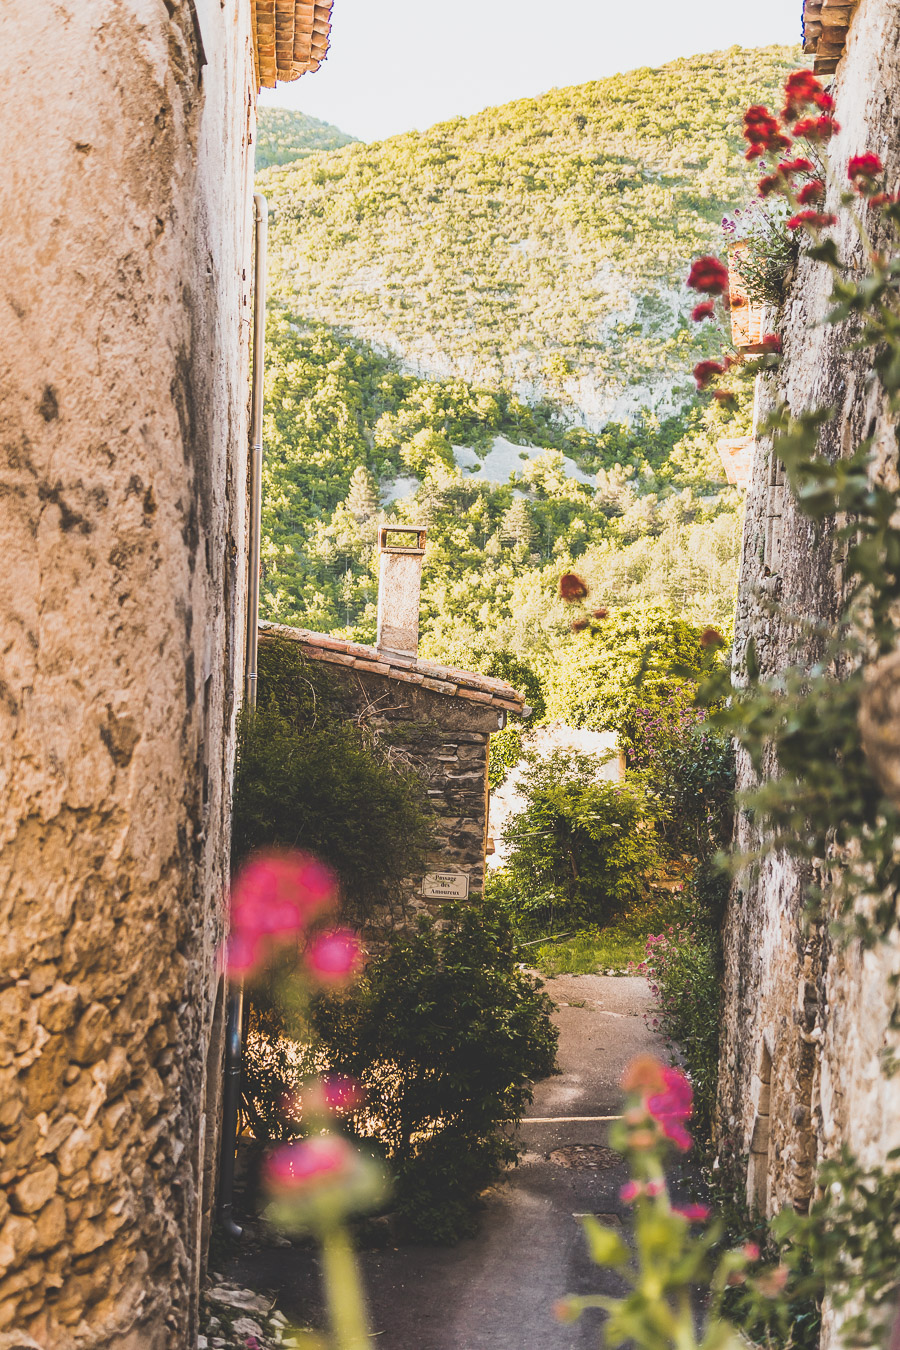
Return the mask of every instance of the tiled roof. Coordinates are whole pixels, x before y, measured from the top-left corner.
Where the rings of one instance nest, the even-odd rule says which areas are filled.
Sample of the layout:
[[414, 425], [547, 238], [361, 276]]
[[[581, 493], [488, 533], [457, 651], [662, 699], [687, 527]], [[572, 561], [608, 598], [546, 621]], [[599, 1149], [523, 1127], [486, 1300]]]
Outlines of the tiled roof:
[[307, 658], [380, 675], [403, 682], [420, 685], [434, 692], [486, 706], [493, 706], [522, 715], [525, 708], [525, 697], [503, 680], [473, 672], [460, 670], [416, 657], [407, 657], [306, 630], [283, 625], [260, 622], [260, 640], [270, 635], [284, 637], [300, 643]]
[[835, 70], [844, 51], [847, 34], [859, 0], [804, 0], [802, 26], [803, 52], [814, 55], [813, 68], [817, 74], [830, 74]]
[[295, 80], [305, 73], [317, 70], [329, 47], [332, 0], [250, 0], [257, 77], [260, 87], [272, 88], [279, 81], [286, 82]]

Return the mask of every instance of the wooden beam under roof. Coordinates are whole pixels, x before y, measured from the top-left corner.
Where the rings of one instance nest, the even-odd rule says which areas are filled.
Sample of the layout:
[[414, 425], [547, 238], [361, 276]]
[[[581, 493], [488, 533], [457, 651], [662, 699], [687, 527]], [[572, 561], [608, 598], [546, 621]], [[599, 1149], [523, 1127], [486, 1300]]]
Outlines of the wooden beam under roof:
[[259, 87], [272, 88], [279, 82], [289, 82], [317, 69], [326, 56], [330, 41], [332, 0], [250, 0], [253, 35], [255, 68]]

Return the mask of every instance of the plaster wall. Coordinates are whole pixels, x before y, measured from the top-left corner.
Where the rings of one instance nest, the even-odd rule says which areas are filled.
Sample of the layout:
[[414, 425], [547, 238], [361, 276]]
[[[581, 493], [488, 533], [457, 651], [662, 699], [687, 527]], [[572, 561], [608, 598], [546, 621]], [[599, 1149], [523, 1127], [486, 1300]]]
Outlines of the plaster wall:
[[[749, 1161], [748, 1192], [751, 1203], [771, 1214], [788, 1203], [804, 1210], [813, 1194], [815, 1163], [848, 1147], [865, 1165], [879, 1165], [900, 1142], [900, 1080], [883, 1075], [883, 1055], [899, 1043], [890, 1019], [895, 995], [888, 978], [900, 969], [900, 946], [890, 942], [869, 953], [831, 938], [826, 924], [811, 927], [803, 921], [803, 893], [810, 879], [797, 862], [771, 854], [739, 876], [732, 890], [725, 928], [725, 1033], [720, 1082], [721, 1141]], [[823, 643], [809, 621], [831, 630], [843, 606], [843, 557], [832, 532], [799, 515], [767, 441], [758, 440], [748, 494], [736, 626], [738, 679], [751, 636], [764, 674], [771, 675], [795, 661], [814, 663]], [[795, 412], [829, 403], [836, 413], [822, 433], [821, 448], [832, 458], [851, 453], [867, 435], [874, 438], [877, 476], [898, 487], [896, 428], [869, 376], [864, 356], [851, 350], [845, 330], [820, 324], [827, 311], [830, 280], [826, 267], [801, 259], [779, 324], [785, 355], [782, 368], [759, 393], [763, 416], [779, 389]], [[900, 12], [893, 0], [861, 0], [833, 86], [841, 130], [832, 147], [837, 181], [845, 177], [848, 156], [872, 150], [883, 157], [891, 190], [900, 187]], [[750, 851], [761, 842], [750, 818], [742, 812], [736, 823], [737, 848]], [[738, 789], [753, 786], [753, 772], [746, 756], [738, 757]], [[838, 1319], [829, 1313], [822, 1342], [826, 1349], [839, 1341]], [[840, 247], [853, 250], [854, 236], [848, 227]]]
[[213, 0], [5, 0], [0, 15], [5, 114], [0, 127], [2, 270], [0, 286], [0, 925], [0, 1335], [48, 1350], [182, 1350], [195, 1344], [199, 1268], [215, 1138], [217, 962], [228, 851], [233, 722], [241, 675], [252, 150], [254, 116], [249, 5]]

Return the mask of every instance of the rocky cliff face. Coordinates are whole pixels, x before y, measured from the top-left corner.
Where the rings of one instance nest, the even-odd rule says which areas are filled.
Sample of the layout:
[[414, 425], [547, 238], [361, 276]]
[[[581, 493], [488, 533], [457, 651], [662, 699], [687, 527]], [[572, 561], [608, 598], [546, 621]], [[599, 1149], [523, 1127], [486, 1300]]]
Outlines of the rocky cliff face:
[[[720, 1087], [720, 1128], [749, 1159], [748, 1191], [751, 1202], [770, 1215], [788, 1203], [804, 1210], [812, 1196], [815, 1164], [847, 1147], [867, 1166], [880, 1164], [900, 1142], [900, 1080], [882, 1076], [883, 1055], [899, 1041], [891, 1020], [891, 977], [900, 971], [900, 945], [887, 943], [870, 952], [834, 941], [823, 924], [809, 928], [803, 921], [803, 893], [809, 879], [795, 861], [771, 855], [740, 876], [733, 889], [726, 924], [726, 1025]], [[812, 665], [821, 650], [812, 625], [831, 628], [843, 606], [842, 559], [832, 531], [801, 516], [767, 443], [759, 442], [747, 504], [736, 628], [738, 664], [753, 637], [764, 674], [773, 674], [799, 658]], [[877, 473], [888, 485], [898, 483], [896, 430], [861, 355], [852, 351], [841, 327], [821, 326], [831, 285], [828, 270], [803, 259], [793, 280], [782, 327], [785, 360], [777, 379], [794, 412], [830, 404], [836, 413], [823, 432], [821, 447], [832, 459], [852, 452], [866, 436], [874, 437]], [[900, 15], [891, 0], [861, 0], [833, 86], [842, 130], [833, 147], [839, 177], [851, 154], [875, 150], [886, 163], [890, 184], [900, 177]], [[752, 850], [761, 842], [748, 815], [740, 814], [735, 832], [738, 849]], [[747, 757], [739, 757], [738, 788], [752, 787], [753, 775]], [[837, 1345], [839, 1329], [833, 1316], [826, 1323], [824, 1346]], [[762, 412], [776, 395], [773, 387], [762, 390]], [[849, 229], [843, 251], [852, 247]]]
[[0, 424], [6, 453], [0, 493], [0, 1044], [0, 1331], [27, 1332], [40, 1347], [184, 1347], [194, 1343], [201, 1222], [215, 1130], [217, 951], [227, 859], [231, 734], [240, 658], [250, 199], [253, 92], [246, 7], [122, 0], [106, 6], [12, 0], [0, 20], [7, 106], [2, 138], [4, 277], [0, 314]]

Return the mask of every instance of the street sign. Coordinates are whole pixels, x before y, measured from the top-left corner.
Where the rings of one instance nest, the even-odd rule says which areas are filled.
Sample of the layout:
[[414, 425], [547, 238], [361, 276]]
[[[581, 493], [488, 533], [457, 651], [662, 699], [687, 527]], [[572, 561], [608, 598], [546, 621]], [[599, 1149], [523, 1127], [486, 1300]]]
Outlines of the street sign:
[[468, 897], [469, 889], [469, 877], [467, 873], [448, 871], [438, 871], [426, 874], [422, 883], [422, 894], [424, 898], [443, 900], [463, 900]]

